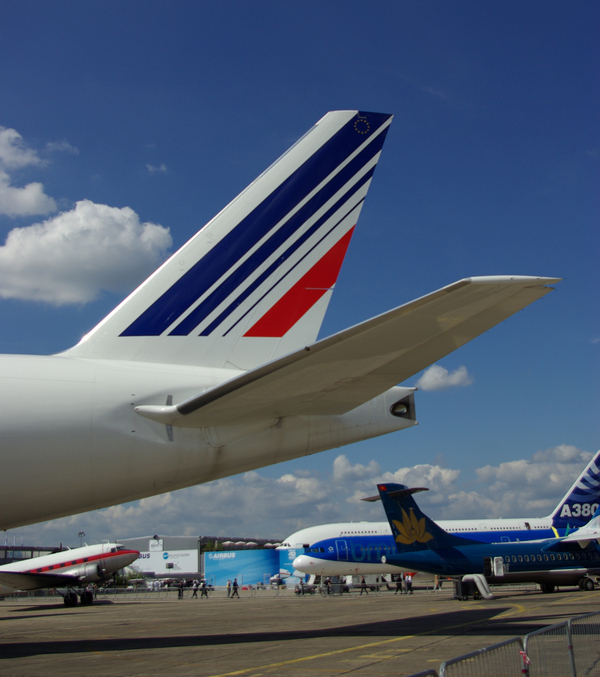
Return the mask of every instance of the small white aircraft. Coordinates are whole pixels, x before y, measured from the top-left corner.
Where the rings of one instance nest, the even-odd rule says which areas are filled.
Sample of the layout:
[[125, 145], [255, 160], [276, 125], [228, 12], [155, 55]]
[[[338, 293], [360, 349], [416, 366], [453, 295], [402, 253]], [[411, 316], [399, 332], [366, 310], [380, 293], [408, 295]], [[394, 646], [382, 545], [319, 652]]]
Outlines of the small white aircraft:
[[66, 606], [73, 606], [77, 604], [77, 594], [72, 588], [83, 588], [80, 592], [81, 603], [85, 605], [93, 602], [93, 591], [84, 588], [89, 584], [106, 580], [117, 571], [129, 565], [139, 557], [140, 553], [135, 550], [130, 550], [117, 543], [104, 543], [104, 544], [80, 547], [0, 566], [0, 598], [18, 591], [32, 590], [46, 588], [69, 588], [63, 597]]
[[79, 342], [75, 347], [55, 356], [0, 355], [0, 429], [2, 433], [0, 487], [0, 529], [6, 529], [151, 496], [415, 426], [414, 388], [395, 386], [551, 291], [552, 278], [505, 276], [467, 278], [323, 340], [315, 342], [393, 116], [352, 110], [330, 112]]

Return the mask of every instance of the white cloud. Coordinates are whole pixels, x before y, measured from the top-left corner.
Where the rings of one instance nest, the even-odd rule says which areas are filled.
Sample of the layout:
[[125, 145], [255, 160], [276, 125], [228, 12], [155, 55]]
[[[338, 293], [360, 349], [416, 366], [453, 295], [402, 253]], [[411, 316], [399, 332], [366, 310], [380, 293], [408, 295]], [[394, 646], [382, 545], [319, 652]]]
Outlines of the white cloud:
[[43, 185], [35, 181], [20, 188], [12, 185], [12, 179], [6, 170], [17, 170], [29, 166], [42, 166], [47, 163], [40, 158], [37, 152], [26, 145], [22, 137], [16, 130], [0, 126], [0, 214], [12, 217], [34, 215], [43, 215], [56, 211], [57, 207], [54, 199], [45, 194]]
[[72, 146], [69, 142], [63, 139], [63, 140], [55, 142], [48, 142], [46, 146], [46, 150], [50, 152], [66, 152], [74, 155], [78, 155], [79, 151], [77, 147]]
[[43, 184], [36, 182], [32, 182], [21, 188], [12, 186], [10, 176], [4, 171], [0, 169], [0, 214], [12, 217], [20, 216], [43, 215], [56, 211], [57, 207], [54, 199], [45, 194]]
[[89, 302], [98, 296], [101, 290], [114, 291], [129, 290], [155, 269], [172, 242], [168, 229], [153, 223], [141, 223], [137, 214], [129, 207], [117, 208], [84, 200], [76, 203], [75, 208], [40, 223], [10, 231], [4, 245], [0, 247], [0, 297], [47, 302], [58, 305]]
[[27, 147], [22, 137], [15, 129], [7, 128], [0, 126], [0, 165], [6, 169], [16, 169], [32, 165], [43, 165], [45, 163], [39, 156], [35, 150]]
[[465, 366], [461, 366], [453, 372], [448, 372], [448, 370], [438, 365], [433, 365], [425, 371], [416, 384], [418, 388], [427, 391], [431, 391], [447, 389], [453, 387], [470, 385], [473, 381]]
[[161, 173], [167, 173], [167, 169], [166, 164], [162, 163], [158, 166], [154, 166], [150, 164], [147, 164], [146, 167], [148, 171], [150, 174]]
[[380, 465], [374, 460], [371, 460], [367, 466], [360, 464], [351, 465], [346, 456], [342, 454], [335, 459], [333, 465], [333, 479], [335, 483], [343, 485], [344, 483], [354, 481], [367, 481], [371, 482], [372, 478], [380, 475], [381, 471]]
[[8, 536], [9, 542], [23, 538], [28, 543], [78, 543], [77, 532], [84, 530], [88, 542], [155, 534], [284, 538], [300, 528], [331, 522], [358, 520], [381, 521], [385, 519], [380, 503], [366, 503], [359, 499], [377, 494], [376, 483], [397, 482], [411, 486], [428, 487], [429, 491], [417, 494], [417, 502], [435, 519], [510, 517], [540, 517], [550, 513], [593, 455], [569, 445], [561, 445], [534, 454], [529, 458], [476, 469], [478, 482], [468, 478], [461, 480], [461, 471], [432, 464], [422, 464], [381, 472], [375, 462], [352, 464], [344, 454], [334, 460], [330, 473], [322, 475], [312, 472], [287, 472], [276, 478], [265, 477], [256, 471], [118, 506], [17, 529]]

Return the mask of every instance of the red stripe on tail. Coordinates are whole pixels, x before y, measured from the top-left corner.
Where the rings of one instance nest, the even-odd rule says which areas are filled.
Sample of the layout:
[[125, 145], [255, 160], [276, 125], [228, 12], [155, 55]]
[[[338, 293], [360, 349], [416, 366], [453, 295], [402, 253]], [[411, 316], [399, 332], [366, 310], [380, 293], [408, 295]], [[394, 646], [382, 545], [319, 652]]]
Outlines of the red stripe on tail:
[[273, 306], [246, 332], [244, 336], [251, 337], [281, 337], [295, 325], [336, 282], [343, 261], [354, 230], [354, 226]]

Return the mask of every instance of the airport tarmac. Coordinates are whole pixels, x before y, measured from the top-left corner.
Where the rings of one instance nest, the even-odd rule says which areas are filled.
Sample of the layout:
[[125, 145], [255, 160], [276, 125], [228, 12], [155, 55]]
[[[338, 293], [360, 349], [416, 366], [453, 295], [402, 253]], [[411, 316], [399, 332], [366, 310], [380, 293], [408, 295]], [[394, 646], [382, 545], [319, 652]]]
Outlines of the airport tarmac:
[[441, 661], [587, 613], [600, 611], [600, 592], [565, 591], [547, 595], [539, 592], [498, 589], [496, 600], [454, 600], [451, 588], [438, 592], [418, 590], [412, 595], [383, 594], [297, 597], [289, 590], [277, 595], [271, 590], [253, 595], [242, 590], [240, 599], [228, 599], [219, 591], [208, 599], [178, 598], [175, 594], [136, 593], [121, 597], [100, 599], [92, 607], [65, 608], [59, 598], [25, 598], [0, 602], [0, 675], [21, 676], [125, 676], [174, 674], [195, 677], [289, 675], [295, 677], [324, 677], [351, 674], [363, 677], [408, 675], [430, 668], [438, 669]]

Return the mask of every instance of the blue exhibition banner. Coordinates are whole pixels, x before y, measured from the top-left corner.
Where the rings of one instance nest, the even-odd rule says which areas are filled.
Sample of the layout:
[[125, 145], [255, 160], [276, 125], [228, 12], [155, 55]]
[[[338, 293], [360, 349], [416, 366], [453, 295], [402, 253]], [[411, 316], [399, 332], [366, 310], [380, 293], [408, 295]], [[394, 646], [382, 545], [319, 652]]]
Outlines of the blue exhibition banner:
[[271, 577], [279, 573], [280, 565], [280, 550], [263, 550], [225, 551], [206, 552], [203, 554], [204, 560], [204, 571], [205, 579], [214, 585], [223, 586], [230, 580], [237, 578], [240, 585], [250, 585], [255, 586], [259, 583], [268, 585]]

